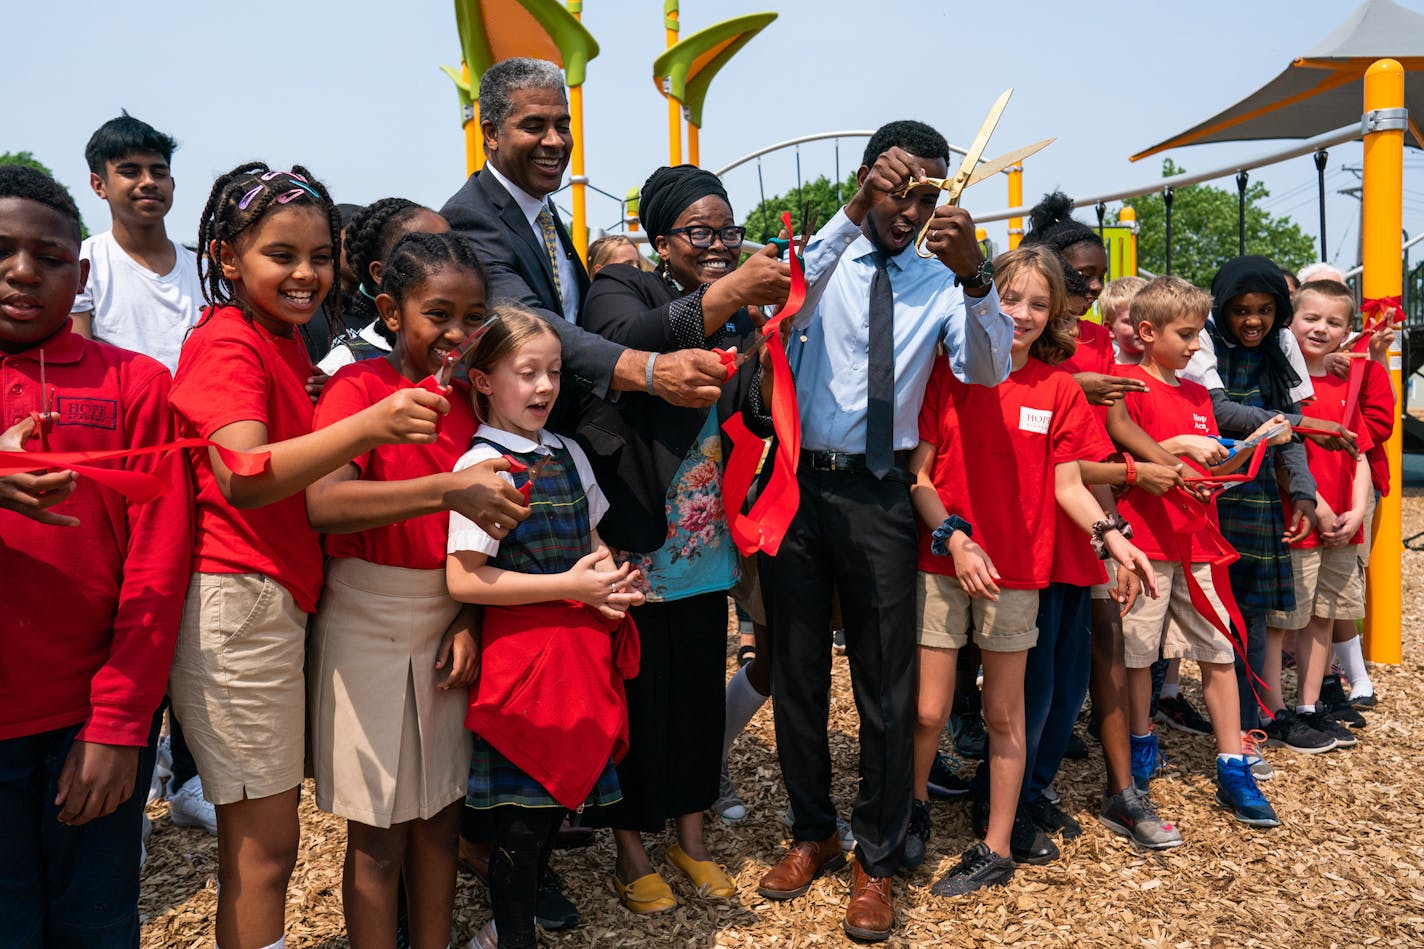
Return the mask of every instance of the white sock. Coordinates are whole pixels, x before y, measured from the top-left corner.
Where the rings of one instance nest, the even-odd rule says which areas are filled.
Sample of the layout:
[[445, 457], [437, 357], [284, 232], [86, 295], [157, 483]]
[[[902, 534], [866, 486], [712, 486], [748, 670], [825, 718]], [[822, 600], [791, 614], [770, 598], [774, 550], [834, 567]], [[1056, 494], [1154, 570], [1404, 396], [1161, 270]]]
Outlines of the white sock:
[[1164, 683], [1161, 690], [1161, 698], [1176, 698], [1179, 694], [1179, 683]]
[[1143, 740], [1150, 738], [1152, 734], [1149, 730], [1149, 733], [1142, 735], [1131, 734], [1131, 737]]
[[1362, 653], [1361, 638], [1357, 635], [1347, 641], [1334, 644], [1332, 649], [1334, 660], [1340, 667], [1351, 688], [1351, 695], [1355, 697], [1371, 695], [1375, 692], [1373, 683], [1368, 673]]
[[724, 764], [733, 743], [768, 698], [760, 694], [750, 683], [745, 666], [731, 678], [726, 688], [726, 705], [723, 756]]
[[1312, 714], [1316, 709], [1316, 705], [1311, 704], [1309, 705], [1297, 705], [1295, 710], [1298, 715]]
[[286, 943], [285, 935], [284, 935], [275, 942], [264, 948], [265, 949], [285, 949]]
[[1240, 762], [1245, 760], [1245, 754], [1235, 754], [1219, 753], [1217, 757], [1219, 761], [1234, 762]]

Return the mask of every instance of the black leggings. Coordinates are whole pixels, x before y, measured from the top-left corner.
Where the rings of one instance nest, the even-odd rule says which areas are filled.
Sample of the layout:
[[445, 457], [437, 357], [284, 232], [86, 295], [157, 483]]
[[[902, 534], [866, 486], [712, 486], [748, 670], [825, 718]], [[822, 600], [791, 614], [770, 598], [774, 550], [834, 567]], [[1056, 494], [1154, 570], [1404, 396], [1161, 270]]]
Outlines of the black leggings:
[[534, 916], [540, 869], [546, 862], [566, 811], [559, 807], [530, 808], [513, 805], [501, 805], [488, 811], [493, 827], [493, 850], [490, 862], [490, 890], [492, 906], [501, 949], [533, 949], [536, 945]]

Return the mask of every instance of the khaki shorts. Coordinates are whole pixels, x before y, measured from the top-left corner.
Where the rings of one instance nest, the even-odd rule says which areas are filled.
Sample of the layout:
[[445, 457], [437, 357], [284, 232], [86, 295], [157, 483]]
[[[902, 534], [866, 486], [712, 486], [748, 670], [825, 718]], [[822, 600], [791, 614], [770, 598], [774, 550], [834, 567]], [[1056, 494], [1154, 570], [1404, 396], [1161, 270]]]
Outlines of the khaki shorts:
[[1038, 637], [1037, 620], [1039, 590], [1000, 589], [998, 601], [972, 598], [963, 591], [956, 577], [918, 571], [916, 595], [919, 646], [960, 649], [968, 643], [971, 622], [974, 629], [974, 641], [984, 651], [1001, 652], [1026, 651], [1036, 645]]
[[205, 797], [216, 806], [272, 796], [299, 786], [304, 776], [305, 738], [305, 686], [303, 674], [307, 618], [282, 584], [263, 574], [193, 574], [184, 606], [170, 681], [171, 702], [199, 771]]
[[1296, 607], [1294, 611], [1287, 613], [1273, 611], [1268, 614], [1268, 624], [1272, 627], [1285, 630], [1296, 630], [1306, 627], [1312, 617], [1331, 619], [1358, 620], [1365, 617], [1364, 585], [1359, 555], [1361, 548], [1358, 544], [1335, 548], [1291, 549], [1291, 555]]
[[313, 626], [308, 661], [311, 750], [318, 808], [367, 825], [383, 828], [415, 819], [427, 820], [466, 795], [472, 746], [471, 734], [463, 727], [468, 702], [467, 689], [439, 690], [449, 671], [434, 666], [440, 642], [461, 607], [447, 592], [444, 568], [421, 570], [379, 565], [355, 558], [329, 560], [324, 591]]
[[[1122, 621], [1125, 661], [1127, 668], [1146, 668], [1159, 658], [1188, 658], [1199, 662], [1230, 664], [1235, 659], [1231, 643], [1193, 606], [1182, 566], [1179, 562], [1153, 560], [1151, 564], [1156, 574], [1160, 597], [1154, 600], [1142, 593]], [[1191, 570], [1223, 624], [1229, 622], [1226, 611], [1214, 587], [1209, 564], [1193, 564]]]

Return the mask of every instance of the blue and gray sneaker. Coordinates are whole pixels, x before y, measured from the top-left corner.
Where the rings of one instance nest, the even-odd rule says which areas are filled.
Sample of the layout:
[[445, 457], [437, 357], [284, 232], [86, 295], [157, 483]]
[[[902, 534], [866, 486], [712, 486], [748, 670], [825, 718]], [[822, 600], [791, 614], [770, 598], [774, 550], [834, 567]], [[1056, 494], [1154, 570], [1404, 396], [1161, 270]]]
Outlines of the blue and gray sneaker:
[[1131, 757], [1131, 767], [1134, 783], [1138, 789], [1144, 793], [1148, 791], [1151, 778], [1161, 772], [1168, 760], [1160, 751], [1155, 733], [1150, 733], [1146, 736], [1130, 735]]
[[1280, 822], [1274, 810], [1261, 793], [1252, 772], [1250, 762], [1244, 758], [1233, 760], [1217, 757], [1218, 789], [1216, 795], [1217, 802], [1233, 810], [1235, 818], [1240, 822], [1257, 827], [1278, 827]]

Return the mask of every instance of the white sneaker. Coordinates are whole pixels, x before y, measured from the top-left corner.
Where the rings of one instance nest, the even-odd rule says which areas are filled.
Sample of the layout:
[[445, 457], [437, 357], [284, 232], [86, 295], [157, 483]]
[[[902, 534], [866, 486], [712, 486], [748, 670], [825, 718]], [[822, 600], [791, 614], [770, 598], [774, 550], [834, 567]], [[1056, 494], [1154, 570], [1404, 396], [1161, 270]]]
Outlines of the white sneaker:
[[163, 736], [158, 740], [156, 748], [156, 759], [147, 800], [149, 805], [163, 799], [165, 795], [165, 783], [172, 774], [172, 760], [170, 740], [169, 736]]
[[492, 918], [471, 940], [467, 949], [498, 949], [498, 939], [494, 920]]
[[712, 809], [725, 821], [729, 823], [737, 823], [747, 818], [748, 811], [740, 797], [727, 769], [724, 764], [720, 777], [718, 798], [712, 803]]
[[217, 827], [214, 805], [207, 801], [203, 794], [201, 778], [194, 776], [175, 792], [170, 786], [168, 796], [170, 804], [170, 819], [175, 826], [201, 828], [211, 835], [217, 835]]

